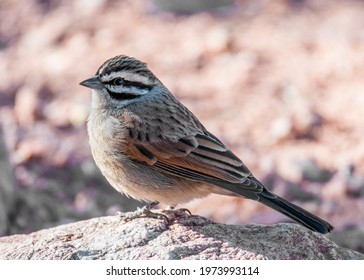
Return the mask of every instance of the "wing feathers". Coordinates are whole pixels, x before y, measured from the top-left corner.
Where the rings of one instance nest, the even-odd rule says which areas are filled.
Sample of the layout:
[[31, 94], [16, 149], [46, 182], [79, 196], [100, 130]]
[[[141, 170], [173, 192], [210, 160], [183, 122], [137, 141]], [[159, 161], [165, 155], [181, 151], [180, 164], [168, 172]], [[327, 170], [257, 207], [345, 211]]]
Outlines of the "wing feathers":
[[161, 161], [159, 161], [153, 166], [155, 167], [160, 171], [164, 171], [173, 175], [182, 176], [186, 178], [188, 178], [192, 180], [201, 181], [201, 178], [205, 178], [207, 181], [210, 177], [198, 171], [186, 168], [182, 168], [178, 166], [172, 166]]
[[250, 172], [240, 160], [212, 134], [203, 134], [199, 133], [195, 135], [186, 136], [177, 140], [171, 138], [153, 135], [149, 136], [148, 133], [142, 133], [134, 128], [130, 130], [131, 141], [127, 141], [129, 144], [128, 155], [137, 160], [145, 163], [160, 171], [197, 181], [210, 182], [221, 182], [237, 184], [243, 184], [251, 174]]
[[157, 162], [157, 158], [155, 157], [153, 153], [148, 150], [141, 145], [137, 144], [135, 144], [135, 148], [139, 151], [141, 155], [145, 157], [147, 160], [148, 164], [152, 165], [156, 163]]
[[193, 151], [194, 154], [201, 157], [213, 159], [217, 161], [224, 162], [222, 163], [228, 164], [234, 167], [238, 167], [242, 165], [242, 162], [228, 150], [223, 152], [210, 149], [203, 146], [198, 146], [198, 148]]
[[174, 148], [179, 151], [185, 153], [185, 155], [187, 155], [198, 147], [198, 143], [195, 138], [190, 137], [186, 137], [179, 140], [179, 141], [174, 144]]
[[[197, 140], [200, 146], [204, 146], [204, 147], [212, 149], [218, 151], [226, 151], [228, 150], [217, 138], [210, 134], [210, 135], [197, 134], [195, 137]], [[211, 137], [212, 136], [214, 137]]]

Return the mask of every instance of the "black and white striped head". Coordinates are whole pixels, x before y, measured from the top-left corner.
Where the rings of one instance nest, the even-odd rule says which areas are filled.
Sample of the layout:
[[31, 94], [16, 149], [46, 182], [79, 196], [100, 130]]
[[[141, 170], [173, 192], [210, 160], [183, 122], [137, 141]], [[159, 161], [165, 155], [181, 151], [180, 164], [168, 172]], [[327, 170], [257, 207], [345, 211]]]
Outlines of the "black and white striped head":
[[103, 104], [108, 106], [113, 104], [117, 107], [125, 105], [149, 93], [159, 81], [149, 69], [148, 69], [146, 64], [134, 58], [123, 55], [119, 55], [104, 62], [93, 77], [82, 82], [80, 84], [94, 90], [93, 94], [97, 100], [97, 105], [102, 106]]

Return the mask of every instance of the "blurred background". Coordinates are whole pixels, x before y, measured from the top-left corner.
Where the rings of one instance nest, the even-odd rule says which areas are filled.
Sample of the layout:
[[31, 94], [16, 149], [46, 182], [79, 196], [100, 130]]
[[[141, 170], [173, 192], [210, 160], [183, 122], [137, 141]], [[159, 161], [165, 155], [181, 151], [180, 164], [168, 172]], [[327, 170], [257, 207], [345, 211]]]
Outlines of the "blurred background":
[[[28, 232], [88, 218], [114, 214], [117, 210], [131, 211], [141, 204], [118, 193], [106, 182], [93, 162], [88, 142], [86, 122], [90, 107], [90, 92], [78, 83], [91, 76], [106, 59], [119, 54], [133, 56], [148, 63], [150, 68], [183, 104], [189, 107], [208, 129], [233, 150], [265, 184], [275, 192], [327, 220], [337, 229], [327, 237], [346, 247], [364, 252], [364, 18], [364, 1], [354, 0], [333, 1], [329, 0], [240, 0], [234, 1], [194, 0], [124, 0], [65, 0], [0, 0], [0, 236]], [[185, 205], [195, 214], [204, 215], [218, 222], [239, 224], [248, 223], [270, 224], [289, 221], [284, 216], [253, 201], [214, 195]]]

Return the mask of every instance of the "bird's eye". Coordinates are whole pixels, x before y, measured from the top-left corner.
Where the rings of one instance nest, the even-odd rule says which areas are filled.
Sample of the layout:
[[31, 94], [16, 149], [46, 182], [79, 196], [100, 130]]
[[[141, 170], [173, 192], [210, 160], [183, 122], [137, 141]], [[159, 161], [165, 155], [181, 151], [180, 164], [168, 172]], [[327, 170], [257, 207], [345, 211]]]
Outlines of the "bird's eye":
[[119, 86], [123, 84], [123, 79], [121, 78], [116, 78], [112, 80], [112, 84], [116, 86]]

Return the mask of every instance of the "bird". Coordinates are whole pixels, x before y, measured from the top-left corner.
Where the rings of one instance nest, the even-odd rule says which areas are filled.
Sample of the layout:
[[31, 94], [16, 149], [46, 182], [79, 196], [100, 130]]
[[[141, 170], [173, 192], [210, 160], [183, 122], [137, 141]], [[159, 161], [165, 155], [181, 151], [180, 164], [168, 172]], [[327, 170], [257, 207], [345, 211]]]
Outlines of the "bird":
[[196, 116], [179, 101], [173, 95], [149, 68], [146, 63], [128, 55], [119, 55], [105, 61], [98, 69], [95, 75], [79, 84], [91, 89], [91, 108], [87, 123], [87, 127], [92, 154], [97, 166], [106, 179], [117, 191], [135, 199], [149, 203], [145, 209], [149, 209], [161, 202], [172, 207], [211, 194], [215, 194], [247, 198], [261, 203], [281, 213], [296, 222], [313, 231], [325, 234], [333, 230], [333, 226], [324, 220], [268, 190], [252, 173], [244, 163], [221, 141], [206, 129]]

